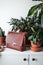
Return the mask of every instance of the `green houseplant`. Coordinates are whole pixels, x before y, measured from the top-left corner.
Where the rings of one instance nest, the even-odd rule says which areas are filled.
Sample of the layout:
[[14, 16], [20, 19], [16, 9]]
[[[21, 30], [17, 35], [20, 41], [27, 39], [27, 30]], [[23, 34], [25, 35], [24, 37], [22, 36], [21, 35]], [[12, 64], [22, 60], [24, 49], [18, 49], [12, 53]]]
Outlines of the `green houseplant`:
[[0, 46], [5, 44], [5, 33], [0, 26]]
[[[43, 42], [43, 29], [41, 25], [41, 17], [43, 14], [43, 3], [41, 3], [32, 7], [31, 8], [28, 13], [28, 17], [30, 17], [31, 27], [30, 25], [32, 32], [32, 33], [28, 38], [30, 41], [31, 39], [31, 50], [34, 51], [40, 51], [41, 50], [40, 46]], [[28, 19], [28, 18], [27, 17], [27, 19]]]
[[38, 28], [37, 32], [34, 28], [34, 30], [32, 29], [33, 32], [31, 36], [28, 37], [29, 41], [30, 39], [31, 46], [31, 50], [34, 51], [40, 51], [41, 49], [41, 44], [43, 44], [43, 28], [36, 27]]

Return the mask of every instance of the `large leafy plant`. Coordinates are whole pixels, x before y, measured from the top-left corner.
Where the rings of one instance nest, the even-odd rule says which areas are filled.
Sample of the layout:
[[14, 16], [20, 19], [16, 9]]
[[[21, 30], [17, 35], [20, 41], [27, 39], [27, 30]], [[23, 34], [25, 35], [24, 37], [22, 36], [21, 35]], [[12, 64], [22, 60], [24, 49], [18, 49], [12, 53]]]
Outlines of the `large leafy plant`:
[[27, 17], [28, 15], [27, 19], [29, 20], [30, 18], [30, 24], [33, 26], [30, 26], [32, 31], [34, 32], [31, 34], [32, 35], [28, 37], [28, 39], [33, 41], [34, 44], [36, 44], [37, 40], [41, 38], [40, 42], [41, 41], [42, 44], [43, 40], [43, 29], [41, 25], [41, 17], [43, 14], [43, 3], [36, 5], [32, 7], [31, 8], [29, 11]]

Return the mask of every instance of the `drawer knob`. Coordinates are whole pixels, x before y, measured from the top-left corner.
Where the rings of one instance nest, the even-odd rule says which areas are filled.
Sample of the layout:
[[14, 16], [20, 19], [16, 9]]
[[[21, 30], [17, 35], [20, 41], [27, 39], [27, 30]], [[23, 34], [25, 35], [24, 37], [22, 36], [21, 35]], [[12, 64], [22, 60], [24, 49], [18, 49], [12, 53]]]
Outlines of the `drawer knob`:
[[37, 59], [33, 58], [32, 57], [32, 61], [35, 61]]
[[26, 61], [28, 59], [24, 58], [23, 60]]

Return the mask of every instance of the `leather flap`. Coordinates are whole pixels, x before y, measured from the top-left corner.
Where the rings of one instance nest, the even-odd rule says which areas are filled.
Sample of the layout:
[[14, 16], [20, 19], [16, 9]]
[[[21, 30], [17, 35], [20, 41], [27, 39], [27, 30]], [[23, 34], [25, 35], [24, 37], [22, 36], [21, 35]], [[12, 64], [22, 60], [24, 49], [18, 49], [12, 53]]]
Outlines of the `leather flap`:
[[25, 43], [23, 43], [24, 41], [24, 37], [25, 39], [26, 32], [22, 33], [24, 32], [18, 32], [20, 33], [14, 32], [9, 32], [6, 38], [6, 43], [8, 43], [14, 45], [21, 46]]

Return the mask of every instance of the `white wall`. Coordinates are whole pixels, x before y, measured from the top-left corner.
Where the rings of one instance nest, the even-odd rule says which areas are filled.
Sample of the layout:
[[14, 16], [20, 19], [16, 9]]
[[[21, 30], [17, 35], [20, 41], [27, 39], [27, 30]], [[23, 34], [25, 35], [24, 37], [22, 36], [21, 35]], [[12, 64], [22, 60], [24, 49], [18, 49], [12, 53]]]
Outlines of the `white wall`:
[[0, 27], [2, 27], [2, 28], [6, 33], [6, 35], [8, 31], [11, 30], [11, 26], [7, 23], [9, 22], [11, 17], [15, 18], [19, 18], [20, 20], [20, 17], [26, 17], [27, 14], [30, 7], [41, 2], [37, 1], [27, 0], [0, 0]]

